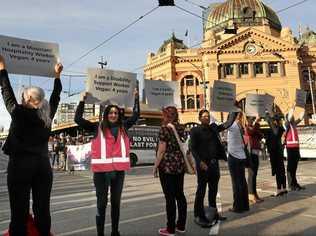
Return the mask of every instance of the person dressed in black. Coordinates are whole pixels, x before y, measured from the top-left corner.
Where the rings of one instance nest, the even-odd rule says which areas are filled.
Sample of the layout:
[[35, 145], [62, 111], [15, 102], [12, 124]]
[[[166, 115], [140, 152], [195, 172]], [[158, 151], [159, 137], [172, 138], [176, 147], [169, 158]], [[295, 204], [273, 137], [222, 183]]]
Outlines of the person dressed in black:
[[194, 209], [195, 222], [202, 227], [209, 227], [213, 224], [206, 218], [204, 208], [204, 199], [206, 191], [206, 185], [208, 184], [209, 191], [208, 194], [208, 199], [209, 207], [214, 210], [214, 220], [223, 220], [227, 218], [219, 216], [217, 211], [216, 200], [218, 189], [218, 185], [220, 177], [220, 172], [218, 159], [222, 159], [227, 160], [226, 153], [220, 139], [219, 132], [223, 131], [231, 126], [235, 120], [236, 114], [234, 113], [230, 114], [226, 122], [220, 125], [215, 124], [214, 122], [210, 124], [210, 114], [208, 110], [201, 110], [199, 113], [199, 119], [201, 123], [199, 126], [192, 128], [190, 133], [191, 151], [196, 161], [197, 179], [197, 183], [198, 183], [195, 200]]
[[272, 119], [267, 111], [266, 112], [266, 119], [271, 129], [267, 132], [266, 141], [267, 147], [270, 157], [271, 168], [272, 172], [272, 176], [276, 176], [277, 189], [275, 195], [276, 196], [280, 196], [287, 193], [286, 186], [286, 181], [284, 161], [283, 148], [282, 141], [282, 137], [284, 133], [284, 129], [281, 122], [281, 117], [276, 114]]
[[50, 235], [51, 222], [50, 209], [50, 198], [53, 176], [48, 154], [48, 142], [51, 132], [51, 123], [57, 109], [60, 99], [60, 94], [62, 90], [60, 75], [63, 68], [59, 62], [55, 67], [55, 71], [56, 77], [54, 83], [54, 88], [48, 103], [44, 98], [44, 91], [38, 87], [31, 87], [24, 89], [22, 96], [22, 104], [19, 104], [16, 99], [8, 77], [8, 73], [5, 68], [4, 58], [0, 56], [0, 83], [3, 100], [12, 120], [10, 126], [9, 133], [3, 148], [5, 154], [9, 155], [9, 160], [7, 172], [7, 183], [9, 194], [11, 216], [9, 230], [10, 236], [23, 236], [27, 235], [26, 228], [27, 219], [29, 214], [29, 209], [30, 191], [32, 190], [34, 220], [40, 235], [45, 236]]
[[[129, 159], [127, 148], [129, 150], [129, 140], [126, 131], [134, 125], [138, 119], [140, 114], [138, 91], [135, 90], [135, 101], [132, 116], [125, 120], [124, 119], [124, 111], [115, 105], [108, 105], [105, 109], [100, 123], [93, 123], [83, 118], [85, 100], [88, 94], [84, 94], [77, 108], [75, 115], [75, 122], [86, 131], [94, 134], [94, 137], [91, 148], [92, 153], [91, 168], [94, 173], [93, 174], [94, 184], [96, 189], [97, 205], [97, 213], [96, 217], [97, 235], [102, 236], [104, 235], [104, 228], [107, 202], [108, 200], [108, 193], [109, 187], [111, 192], [111, 204], [112, 236], [120, 236], [119, 229], [120, 205], [121, 197], [125, 175], [126, 164], [130, 167], [126, 159]], [[105, 153], [96, 154], [99, 159], [94, 159], [93, 155], [103, 148], [106, 149]], [[97, 142], [98, 138], [104, 141], [99, 141], [99, 147], [92, 145]], [[125, 163], [119, 163], [115, 161], [125, 159]], [[123, 151], [126, 151], [126, 157], [121, 156]], [[126, 148], [126, 150], [122, 151], [122, 146]], [[107, 146], [112, 142], [113, 146]], [[122, 169], [120, 165], [125, 165]], [[103, 145], [105, 141], [105, 146], [101, 147]]]

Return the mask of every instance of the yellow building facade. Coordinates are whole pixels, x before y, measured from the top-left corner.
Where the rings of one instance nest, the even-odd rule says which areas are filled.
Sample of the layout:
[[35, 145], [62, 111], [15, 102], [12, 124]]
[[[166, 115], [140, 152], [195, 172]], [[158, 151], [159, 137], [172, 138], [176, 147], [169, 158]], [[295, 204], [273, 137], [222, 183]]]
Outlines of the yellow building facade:
[[[212, 5], [204, 12], [203, 39], [199, 48], [189, 48], [173, 34], [171, 38], [165, 41], [156, 53], [149, 53], [144, 71], [146, 79], [173, 81], [179, 81], [181, 99], [180, 120], [184, 123], [199, 121], [197, 115], [199, 110], [205, 108], [210, 109], [210, 98], [211, 90], [214, 80], [220, 80], [236, 84], [237, 101], [243, 100], [248, 93], [269, 94], [275, 97], [275, 111], [284, 114], [295, 104], [295, 93], [297, 88], [304, 89], [308, 92], [306, 110], [308, 118], [313, 113], [311, 98], [308, 69], [309, 67], [313, 78], [316, 70], [316, 34], [308, 29], [296, 39], [289, 28], [282, 28], [279, 18], [274, 11], [259, 0], [229, 0], [220, 4]], [[219, 121], [224, 118], [218, 113], [213, 113]], [[297, 116], [303, 109], [296, 109]], [[315, 82], [312, 86], [315, 95]], [[307, 117], [305, 124], [310, 121]]]

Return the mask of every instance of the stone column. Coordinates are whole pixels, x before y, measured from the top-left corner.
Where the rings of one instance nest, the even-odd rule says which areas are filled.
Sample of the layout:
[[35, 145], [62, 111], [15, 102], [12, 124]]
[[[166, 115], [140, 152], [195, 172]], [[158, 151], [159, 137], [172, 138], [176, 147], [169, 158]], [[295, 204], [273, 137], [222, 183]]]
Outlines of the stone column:
[[224, 79], [225, 77], [224, 64], [221, 64], [220, 67], [220, 79]]
[[248, 74], [250, 78], [254, 78], [255, 75], [254, 70], [254, 63], [249, 63], [248, 66]]
[[285, 75], [285, 67], [284, 62], [278, 62], [278, 66], [279, 72], [281, 77], [284, 77]]
[[240, 72], [239, 67], [239, 63], [235, 63], [237, 64], [234, 64], [234, 74], [236, 78], [240, 78]]
[[270, 75], [269, 67], [269, 63], [268, 62], [264, 62], [263, 65], [263, 69], [264, 75], [265, 77], [269, 77]]

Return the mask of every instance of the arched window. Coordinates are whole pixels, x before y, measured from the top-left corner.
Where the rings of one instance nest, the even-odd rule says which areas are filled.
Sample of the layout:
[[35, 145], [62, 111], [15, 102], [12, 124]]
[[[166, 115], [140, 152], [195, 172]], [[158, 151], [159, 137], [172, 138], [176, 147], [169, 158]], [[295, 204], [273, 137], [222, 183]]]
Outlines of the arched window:
[[182, 109], [184, 110], [189, 109], [200, 109], [201, 105], [201, 101], [199, 100], [203, 97], [202, 96], [201, 94], [197, 94], [197, 91], [199, 91], [200, 82], [198, 78], [193, 75], [187, 75], [182, 79], [180, 83], [181, 87], [181, 95], [180, 93]]

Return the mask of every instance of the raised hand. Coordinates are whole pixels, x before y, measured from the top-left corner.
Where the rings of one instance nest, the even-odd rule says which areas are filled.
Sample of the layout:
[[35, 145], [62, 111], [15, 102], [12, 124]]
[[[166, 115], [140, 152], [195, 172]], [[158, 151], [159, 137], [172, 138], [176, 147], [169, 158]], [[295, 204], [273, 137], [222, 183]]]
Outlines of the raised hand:
[[58, 63], [56, 64], [54, 70], [55, 68], [55, 74], [56, 76], [54, 77], [59, 78], [60, 78], [60, 75], [63, 69], [63, 65], [60, 63]]

